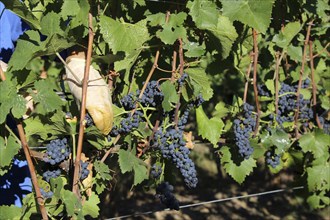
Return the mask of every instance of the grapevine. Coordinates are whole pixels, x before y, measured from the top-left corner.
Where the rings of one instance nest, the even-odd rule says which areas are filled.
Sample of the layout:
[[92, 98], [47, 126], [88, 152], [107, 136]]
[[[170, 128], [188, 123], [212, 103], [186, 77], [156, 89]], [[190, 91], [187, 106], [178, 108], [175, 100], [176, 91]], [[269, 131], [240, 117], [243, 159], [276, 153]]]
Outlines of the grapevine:
[[[173, 194], [174, 189], [184, 189], [178, 198], [191, 195], [204, 187], [204, 172], [211, 168], [204, 164], [203, 152], [208, 152], [216, 165], [219, 176], [241, 184], [257, 170], [270, 178], [294, 170], [292, 178], [303, 184], [303, 199], [297, 199], [301, 204], [306, 203], [313, 209], [327, 208], [329, 204], [329, 139], [330, 131], [329, 38], [329, 7], [325, 0], [285, 2], [277, 0], [263, 1], [246, 0], [160, 1], [141, 0], [131, 1], [93, 1], [81, 0], [59, 1], [5, 1], [0, 1], [0, 130], [0, 182], [7, 183], [6, 176], [10, 175], [18, 159], [25, 160], [30, 173], [20, 179], [31, 178], [31, 192], [18, 196], [22, 207], [14, 207], [12, 201], [0, 206], [5, 219], [95, 219], [106, 218], [102, 198], [116, 198], [116, 189], [123, 195], [125, 190], [139, 194], [156, 192], [155, 201], [159, 201], [168, 209], [179, 210], [180, 204]], [[111, 199], [111, 207], [117, 203]]]

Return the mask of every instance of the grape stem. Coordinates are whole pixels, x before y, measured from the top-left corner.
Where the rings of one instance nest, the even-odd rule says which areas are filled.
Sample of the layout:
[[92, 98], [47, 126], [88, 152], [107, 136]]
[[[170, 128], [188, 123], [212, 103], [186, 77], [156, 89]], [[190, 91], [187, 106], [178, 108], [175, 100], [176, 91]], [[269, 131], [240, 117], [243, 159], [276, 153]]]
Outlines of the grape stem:
[[313, 104], [312, 108], [313, 108], [316, 119], [316, 120], [318, 127], [322, 129], [323, 126], [322, 125], [320, 122], [318, 115], [316, 112], [316, 108], [317, 100], [316, 96], [317, 90], [315, 81], [314, 70], [314, 64], [313, 47], [313, 42], [311, 41], [309, 41], [309, 52], [310, 62], [311, 74], [312, 86]]
[[283, 50], [280, 57], [279, 58], [279, 54], [280, 53], [276, 52], [275, 57], [276, 57], [275, 74], [275, 113], [277, 116], [278, 112], [278, 108], [279, 92], [279, 71], [280, 65], [285, 53], [285, 51]]
[[312, 21], [308, 23], [308, 27], [305, 40], [304, 43], [304, 47], [303, 52], [302, 63], [299, 78], [298, 86], [296, 94], [296, 98], [297, 108], [295, 112], [294, 119], [295, 135], [297, 139], [299, 136], [298, 120], [299, 118], [299, 106], [298, 104], [300, 100], [300, 91], [302, 84], [302, 78], [304, 74], [305, 65], [306, 61], [307, 52], [307, 48], [310, 36], [311, 28], [313, 24], [313, 19]]
[[[179, 70], [180, 77], [182, 77], [184, 70], [184, 56], [183, 47], [183, 43], [181, 38], [178, 39], [179, 43], [179, 59], [180, 63]], [[179, 118], [179, 109], [181, 105], [180, 101], [181, 97], [181, 87], [179, 87], [178, 96], [179, 94], [178, 102], [176, 104], [174, 119], [174, 121], [176, 129], [177, 129], [178, 122]]]
[[88, 45], [86, 62], [83, 82], [82, 87], [82, 100], [81, 105], [79, 133], [78, 140], [77, 152], [75, 161], [74, 165], [74, 169], [73, 182], [72, 190], [76, 195], [80, 200], [79, 181], [80, 162], [81, 158], [83, 141], [85, 125], [84, 121], [86, 113], [86, 98], [87, 90], [89, 75], [91, 60], [92, 53], [92, 49], [94, 37], [92, 21], [93, 21], [93, 17], [91, 13], [89, 13], [88, 16], [89, 30]]
[[260, 116], [260, 106], [258, 98], [257, 79], [257, 73], [258, 57], [258, 53], [259, 53], [258, 49], [258, 45], [257, 40], [258, 34], [256, 30], [254, 28], [253, 30], [253, 52], [254, 56], [253, 63], [253, 83], [255, 99], [257, 112], [256, 123], [255, 131], [254, 132], [254, 136], [258, 132]]
[[45, 208], [44, 204], [44, 200], [41, 194], [41, 192], [38, 183], [36, 172], [32, 161], [30, 152], [23, 126], [21, 122], [17, 122], [17, 127], [19, 135], [24, 152], [28, 165], [28, 167], [30, 172], [31, 178], [36, 194], [37, 201], [42, 217], [43, 220], [48, 220], [47, 210]]
[[[38, 183], [36, 172], [31, 157], [29, 148], [23, 126], [21, 122], [17, 122], [17, 127], [19, 135], [20, 142], [22, 146], [28, 165], [29, 170], [33, 186], [35, 190], [37, 201], [42, 217], [43, 220], [48, 220], [47, 210], [45, 208], [44, 204], [44, 200], [41, 194], [41, 192]], [[2, 81], [5, 81], [6, 79], [4, 72], [0, 66], [0, 77]], [[10, 128], [8, 131], [10, 132], [11, 130]], [[16, 135], [13, 136], [16, 137]]]
[[248, 89], [249, 83], [250, 72], [251, 72], [253, 61], [252, 63], [252, 58], [253, 54], [251, 52], [250, 54], [250, 62], [246, 75], [245, 89], [244, 90], [243, 102], [246, 103]]

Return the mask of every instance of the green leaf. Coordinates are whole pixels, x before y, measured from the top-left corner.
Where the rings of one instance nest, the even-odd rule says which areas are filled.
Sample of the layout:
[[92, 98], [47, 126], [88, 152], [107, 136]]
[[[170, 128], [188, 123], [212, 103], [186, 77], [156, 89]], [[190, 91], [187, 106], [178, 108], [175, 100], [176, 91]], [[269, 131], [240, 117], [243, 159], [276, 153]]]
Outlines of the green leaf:
[[179, 38], [183, 38], [184, 40], [187, 36], [186, 35], [186, 30], [183, 26], [174, 28], [169, 25], [170, 24], [165, 24], [162, 31], [158, 31], [156, 34], [157, 37], [161, 39], [161, 41], [165, 43], [166, 44], [172, 44]]
[[49, 80], [39, 80], [34, 83], [34, 86], [36, 90], [36, 94], [34, 91], [30, 90], [30, 93], [33, 98], [33, 101], [40, 104], [36, 107], [38, 108], [38, 112], [45, 115], [46, 114], [53, 111], [61, 109], [61, 107], [64, 103], [61, 99], [52, 89], [53, 85], [51, 81]]
[[3, 205], [1, 205], [0, 208], [0, 219], [4, 220], [7, 219], [13, 220], [17, 220], [21, 219], [21, 214], [22, 208], [20, 208], [14, 205], [9, 206]]
[[224, 59], [228, 57], [231, 51], [232, 46], [238, 36], [238, 35], [235, 28], [232, 23], [227, 17], [219, 15], [218, 22], [216, 27], [207, 29], [205, 30], [209, 30], [219, 41], [221, 45], [221, 49], [220, 47], [222, 58]]
[[54, 12], [48, 12], [41, 20], [41, 32], [42, 34], [47, 36], [51, 36], [55, 34], [64, 34], [63, 30], [61, 29], [60, 20], [61, 19], [60, 14], [58, 14]]
[[134, 181], [133, 185], [136, 185], [140, 183], [144, 180], [148, 178], [147, 169], [143, 161], [138, 158], [133, 154], [131, 152], [120, 149], [119, 152], [119, 165], [122, 173], [125, 173], [133, 170], [134, 172]]
[[0, 124], [4, 122], [6, 118], [6, 117], [10, 112], [11, 111], [14, 117], [17, 118], [21, 118], [26, 112], [26, 102], [27, 102], [21, 95], [17, 94], [16, 88], [12, 81], [8, 80], [0, 82], [0, 105], [1, 109], [0, 114]]
[[188, 41], [190, 42], [185, 42], [183, 45], [183, 49], [185, 49], [186, 50], [185, 55], [187, 57], [198, 57], [202, 56], [205, 52], [205, 45], [203, 44], [201, 45], [197, 42], [192, 42]]
[[208, 140], [214, 145], [214, 148], [216, 146], [222, 133], [222, 130], [224, 126], [224, 124], [220, 118], [216, 117], [209, 119], [204, 112], [202, 106], [201, 106], [196, 109], [196, 116], [198, 132], [199, 135]]
[[80, 5], [79, 5], [77, 0], [72, 0], [68, 1], [63, 1], [63, 4], [61, 8], [61, 12], [60, 15], [62, 16], [63, 20], [67, 20], [68, 16], [75, 16], [79, 13], [80, 9]]
[[269, 79], [269, 80], [266, 81], [265, 84], [267, 88], [271, 93], [272, 94], [274, 95], [275, 93], [275, 89], [274, 80]]
[[325, 195], [325, 191], [321, 191], [319, 194], [315, 193], [307, 198], [307, 201], [311, 208], [314, 209], [318, 209], [323, 208], [328, 205], [330, 204], [330, 200], [328, 196]]
[[302, 48], [298, 46], [296, 47], [291, 44], [287, 47], [287, 53], [290, 57], [292, 59], [296, 61], [297, 62], [301, 60], [302, 58]]
[[77, 211], [81, 211], [82, 206], [76, 195], [72, 192], [68, 190], [62, 190], [61, 195], [61, 199], [65, 205], [65, 206], [68, 216], [76, 216]]
[[20, 145], [15, 138], [11, 135], [9, 137], [5, 139], [2, 137], [0, 137], [0, 168], [6, 166], [10, 165], [11, 162], [13, 158], [18, 152], [21, 146]]
[[329, 163], [324, 164], [326, 165], [319, 165], [307, 168], [307, 179], [308, 187], [309, 191], [313, 191], [322, 190], [327, 189], [325, 190], [330, 190], [330, 167]]
[[240, 184], [244, 182], [245, 178], [252, 172], [254, 167], [256, 167], [256, 160], [255, 160], [251, 157], [248, 159], [243, 160], [239, 165], [235, 164], [232, 160], [231, 158], [232, 156], [228, 146], [223, 146], [220, 151], [221, 155], [221, 163], [226, 171], [234, 180]]
[[170, 82], [171, 81], [167, 81], [161, 84], [161, 91], [162, 91], [164, 95], [164, 99], [162, 103], [162, 106], [165, 111], [169, 111], [173, 108], [172, 107], [173, 104], [178, 102], [179, 98], [179, 97], [176, 90], [175, 85]]
[[117, 21], [109, 17], [105, 16], [100, 16], [100, 29], [104, 39], [115, 54], [119, 51], [129, 52], [136, 49], [142, 47], [145, 42], [149, 39], [149, 35], [148, 30], [146, 26], [146, 20], [142, 20], [137, 23], [133, 24], [122, 22]]
[[203, 97], [206, 101], [210, 99], [213, 95], [213, 91], [211, 87], [211, 82], [206, 74], [204, 69], [200, 68], [189, 68], [185, 70], [187, 71], [186, 72], [189, 76], [189, 81], [193, 87], [194, 95], [197, 96], [201, 93]]
[[220, 15], [220, 13], [217, 9], [217, 6], [213, 2], [209, 1], [201, 0], [195, 1], [189, 1], [187, 6], [190, 10], [190, 14], [197, 27], [200, 29], [210, 31], [212, 35], [214, 35], [219, 42], [215, 42], [221, 44], [220, 48], [223, 59], [227, 58], [231, 50], [232, 45], [238, 36], [235, 28], [232, 23], [227, 17]]
[[301, 25], [300, 22], [293, 22], [288, 24], [287, 24], [282, 32], [279, 33], [281, 34], [277, 34], [274, 36], [272, 41], [278, 46], [282, 48], [286, 48], [291, 42], [294, 37], [299, 33], [301, 29]]
[[316, 129], [313, 133], [307, 133], [301, 136], [299, 140], [300, 147], [301, 147], [303, 152], [306, 153], [306, 152], [310, 152], [314, 154], [315, 158], [321, 157], [322, 155], [328, 151], [328, 148], [330, 144], [330, 136], [326, 134], [320, 129]]
[[61, 136], [65, 134], [71, 134], [70, 127], [70, 125], [66, 122], [65, 118], [65, 114], [62, 112], [57, 112], [49, 118], [49, 116], [44, 116], [40, 115], [32, 116], [25, 120], [24, 121], [24, 126], [26, 134], [28, 141], [32, 136], [36, 135], [39, 135], [42, 140], [47, 140], [49, 136]]
[[94, 168], [97, 174], [99, 174], [102, 179], [105, 180], [111, 180], [112, 178], [110, 174], [110, 170], [108, 166], [102, 162], [100, 161], [95, 161], [93, 165], [94, 165]]
[[40, 29], [40, 23], [39, 21], [27, 7], [22, 1], [18, 0], [2, 0], [2, 3], [6, 6], [4, 7], [12, 11], [16, 14], [21, 18], [32, 28]]
[[89, 197], [87, 201], [85, 201], [82, 207], [83, 215], [85, 216], [89, 215], [93, 218], [97, 218], [99, 215], [100, 207], [99, 209], [98, 205], [100, 202], [100, 200], [97, 195], [93, 192], [92, 193]]
[[19, 70], [23, 69], [32, 59], [36, 57], [37, 52], [45, 50], [45, 43], [40, 41], [40, 36], [38, 32], [37, 31], [29, 30], [24, 33], [17, 42], [17, 45], [13, 54], [8, 64], [8, 70], [12, 71]]
[[275, 0], [234, 0], [236, 1], [221, 0], [223, 7], [223, 15], [229, 17], [230, 20], [233, 21], [237, 20], [253, 28], [254, 28], [260, 32], [265, 33], [268, 28], [270, 24], [273, 4], [274, 4]]
[[217, 6], [213, 2], [206, 0], [193, 0], [195, 1], [190, 1], [186, 4], [189, 10], [189, 14], [192, 18], [198, 28], [203, 29], [216, 28], [218, 21], [219, 11], [217, 10]]
[[228, 115], [229, 111], [228, 107], [227, 109], [224, 102], [220, 102], [215, 106], [215, 110], [216, 110], [213, 114], [214, 117], [222, 118]]
[[[84, 35], [88, 33], [87, 29], [88, 27], [88, 14], [90, 10], [90, 6], [88, 0], [80, 0], [78, 1], [79, 7], [74, 8], [71, 8], [72, 11], [70, 16], [73, 16], [69, 24], [69, 26], [71, 29], [75, 28], [79, 26], [83, 26], [85, 30]], [[65, 5], [65, 7], [70, 7], [70, 6], [72, 7], [72, 5]], [[65, 11], [66, 13], [64, 14], [68, 15], [68, 13], [69, 12]], [[79, 9], [78, 13], [76, 13], [74, 12], [77, 12], [78, 8]], [[62, 6], [62, 11], [63, 9], [63, 7], [64, 3]], [[67, 8], [67, 10], [71, 10], [68, 8]], [[64, 2], [66, 2], [65, 0]]]
[[164, 22], [165, 14], [162, 14], [163, 18], [160, 23], [163, 29], [164, 30], [157, 31], [156, 36], [162, 40], [165, 44], [172, 44], [179, 38], [183, 38], [184, 40], [187, 36], [186, 35], [186, 30], [182, 25], [184, 21], [186, 18], [187, 14], [183, 12], [179, 12], [181, 13], [171, 15], [171, 16], [168, 23]]

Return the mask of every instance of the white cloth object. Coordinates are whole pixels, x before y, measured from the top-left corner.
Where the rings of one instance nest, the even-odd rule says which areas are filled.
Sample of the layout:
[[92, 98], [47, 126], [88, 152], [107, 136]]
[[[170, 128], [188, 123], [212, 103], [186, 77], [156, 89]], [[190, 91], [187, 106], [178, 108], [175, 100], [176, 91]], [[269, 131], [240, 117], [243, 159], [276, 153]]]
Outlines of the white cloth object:
[[[86, 98], [86, 108], [88, 112], [91, 116], [95, 125], [103, 134], [107, 134], [111, 131], [113, 123], [113, 119], [112, 100], [110, 91], [108, 86], [97, 70], [90, 66], [89, 79]], [[66, 66], [66, 74], [68, 79], [67, 81], [72, 94], [75, 98], [81, 102], [82, 98], [82, 83], [84, 75], [86, 60], [81, 58], [71, 58], [67, 64], [77, 78], [79, 78], [80, 82], [78, 82], [69, 69]]]

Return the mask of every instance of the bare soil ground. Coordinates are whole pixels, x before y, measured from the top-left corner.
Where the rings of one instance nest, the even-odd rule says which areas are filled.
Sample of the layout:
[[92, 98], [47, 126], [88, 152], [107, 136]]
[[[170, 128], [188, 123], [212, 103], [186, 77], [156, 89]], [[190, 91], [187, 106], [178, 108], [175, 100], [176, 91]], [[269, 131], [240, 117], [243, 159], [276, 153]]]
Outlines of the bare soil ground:
[[[208, 220], [237, 219], [251, 219], [255, 220], [262, 219], [278, 220], [282, 219], [287, 220], [293, 220], [297, 219], [306, 220], [317, 220], [319, 219], [330, 220], [330, 207], [320, 210], [310, 210], [302, 197], [306, 192], [304, 189], [300, 190], [280, 192], [278, 193], [242, 199], [237, 199], [221, 202], [185, 208], [178, 211], [156, 211], [165, 209], [155, 197], [153, 192], [146, 192], [142, 189], [136, 189], [130, 192], [128, 187], [117, 186], [110, 196], [105, 194], [101, 211], [104, 219], [137, 213], [152, 211], [152, 213], [144, 215], [128, 217], [124, 219], [140, 219], [147, 220], [151, 219], [170, 220], [187, 220], [204, 219]], [[192, 204], [207, 201], [257, 193], [273, 190], [295, 187], [300, 185], [294, 181], [294, 173], [291, 171], [284, 171], [276, 175], [272, 174], [264, 169], [255, 171], [252, 175], [250, 175], [242, 185], [237, 184], [230, 176], [222, 175], [221, 169], [217, 165], [218, 160], [212, 155], [214, 155], [206, 145], [197, 145], [193, 155], [198, 171], [199, 183], [196, 189], [189, 189], [185, 188], [183, 183], [178, 181], [175, 185], [175, 194], [181, 205]]]

